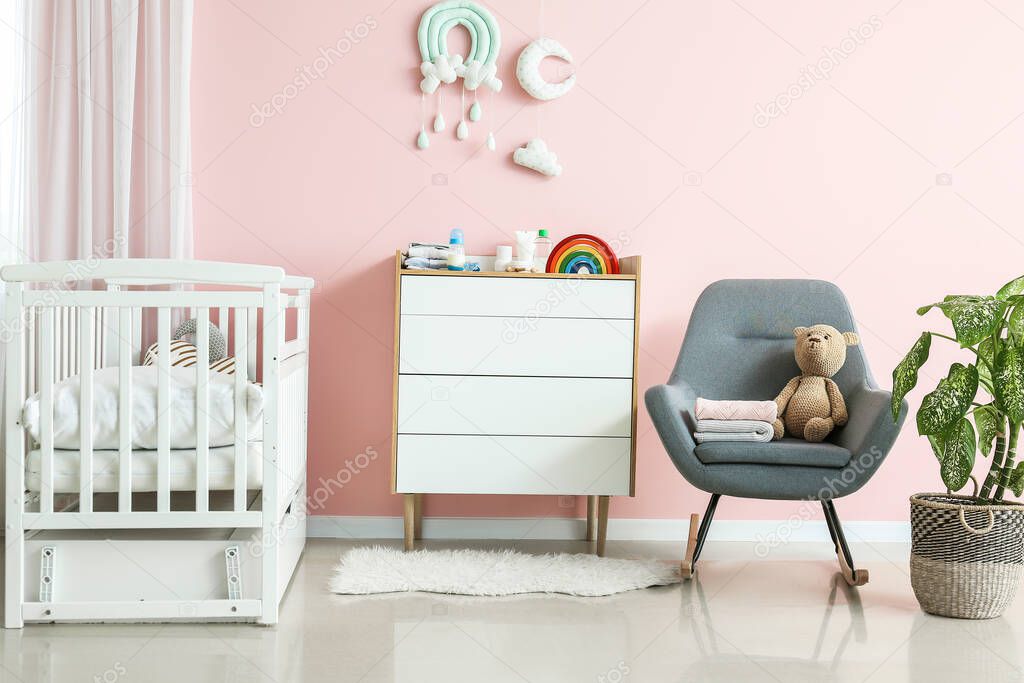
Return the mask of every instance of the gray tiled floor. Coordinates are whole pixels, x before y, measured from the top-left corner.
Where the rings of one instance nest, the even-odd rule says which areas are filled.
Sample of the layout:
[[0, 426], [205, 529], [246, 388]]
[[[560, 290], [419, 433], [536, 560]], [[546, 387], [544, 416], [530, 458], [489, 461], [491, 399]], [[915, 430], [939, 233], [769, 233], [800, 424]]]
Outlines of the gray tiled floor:
[[[242, 625], [48, 625], [3, 632], [3, 681], [242, 682], [341, 681], [558, 681], [652, 682], [663, 681], [1015, 681], [1021, 679], [1024, 604], [1017, 603], [1006, 617], [982, 623], [933, 618], [920, 612], [911, 592], [906, 564], [908, 549], [904, 544], [855, 545], [857, 560], [871, 571], [871, 583], [855, 592], [836, 580], [834, 558], [826, 544], [797, 544], [775, 549], [768, 559], [756, 559], [750, 543], [708, 543], [698, 581], [597, 599], [539, 596], [493, 599], [418, 594], [374, 597], [345, 597], [326, 594], [324, 585], [340, 553], [354, 542], [311, 540], [283, 607], [281, 624], [274, 629]], [[585, 544], [569, 542], [427, 542], [426, 547], [513, 547], [530, 552], [585, 551]], [[610, 555], [678, 559], [680, 544], [631, 542], [609, 544]]]

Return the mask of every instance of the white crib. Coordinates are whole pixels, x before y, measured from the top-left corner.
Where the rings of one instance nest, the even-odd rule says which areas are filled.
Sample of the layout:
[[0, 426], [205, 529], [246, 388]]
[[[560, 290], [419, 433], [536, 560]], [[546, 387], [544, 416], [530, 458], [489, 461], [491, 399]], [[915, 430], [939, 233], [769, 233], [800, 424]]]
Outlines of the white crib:
[[[24, 622], [125, 621], [249, 621], [276, 624], [280, 602], [304, 547], [310, 278], [287, 276], [281, 268], [260, 265], [153, 259], [109, 259], [6, 266], [0, 272], [7, 285], [5, 330], [6, 564], [5, 627], [20, 628]], [[228, 414], [233, 399], [234, 441], [225, 476], [211, 478], [210, 426], [210, 326], [200, 324], [196, 335], [194, 448], [186, 452], [172, 449], [170, 438], [174, 411], [170, 362], [171, 321], [188, 317], [211, 321], [227, 339], [228, 356], [234, 356], [234, 377], [227, 380]], [[156, 341], [156, 449], [142, 452], [133, 443], [132, 392], [148, 341]], [[78, 376], [78, 449], [60, 450], [54, 445], [54, 394], [59, 382]], [[95, 376], [116, 377], [116, 449], [98, 451], [93, 444]], [[254, 381], [262, 382], [262, 434], [254, 438], [247, 423], [245, 398]], [[37, 440], [31, 437], [22, 415], [29, 396], [38, 401]], [[139, 487], [143, 457], [151, 467], [152, 483]], [[34, 459], [33, 486], [25, 484], [28, 455]], [[188, 469], [187, 485], [182, 485], [180, 471], [172, 477], [172, 465]], [[77, 477], [58, 471], [70, 462], [77, 468]], [[155, 324], [155, 339], [144, 339], [145, 330]], [[253, 452], [261, 475], [254, 477]]]

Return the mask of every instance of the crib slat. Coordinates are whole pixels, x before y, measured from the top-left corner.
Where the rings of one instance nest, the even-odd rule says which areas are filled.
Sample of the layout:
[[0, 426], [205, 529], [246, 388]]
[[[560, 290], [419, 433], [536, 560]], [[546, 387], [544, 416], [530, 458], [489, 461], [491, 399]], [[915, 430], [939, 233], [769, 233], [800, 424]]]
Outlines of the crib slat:
[[60, 336], [60, 365], [58, 379], [62, 380], [70, 375], [70, 368], [69, 355], [73, 348], [73, 344], [70, 334], [70, 315], [68, 307], [61, 307]]
[[169, 389], [170, 371], [170, 309], [162, 306], [158, 311], [158, 342], [157, 356], [158, 378], [157, 405], [158, 416], [157, 425], [157, 512], [170, 512], [170, 393]]
[[131, 372], [133, 353], [132, 339], [133, 309], [124, 308], [119, 311], [118, 373], [119, 377], [119, 472], [118, 512], [130, 512], [132, 500], [131, 492], [132, 470], [131, 452], [132, 448]]
[[94, 321], [95, 327], [94, 346], [92, 359], [93, 367], [98, 368], [104, 367], [102, 359], [105, 347], [104, 341], [105, 339], [106, 311], [104, 307], [96, 307], [94, 310]]
[[81, 308], [77, 307], [71, 307], [69, 311], [69, 322], [70, 328], [69, 337], [73, 345], [69, 353], [69, 367], [68, 376], [72, 376], [79, 373], [79, 360], [81, 345], [78, 330]]
[[143, 321], [142, 308], [138, 307], [132, 307], [131, 312], [133, 321], [132, 334], [133, 363], [141, 365], [144, 359], [144, 349], [142, 349], [142, 327]]
[[196, 503], [196, 512], [207, 512], [209, 507], [208, 476], [209, 454], [209, 380], [210, 376], [209, 365], [209, 308], [201, 307], [196, 310], [197, 323], [196, 334], [197, 357], [196, 362]]
[[120, 308], [109, 307], [105, 309], [104, 317], [103, 340], [103, 353], [101, 357], [101, 367], [111, 367], [117, 365], [119, 356], [119, 342], [120, 320], [122, 313]]
[[54, 325], [55, 311], [50, 309], [40, 311], [39, 325], [40, 357], [41, 361], [39, 369], [40, 399], [40, 434], [41, 462], [40, 509], [42, 513], [53, 513], [53, 471], [54, 451], [53, 416], [54, 361], [55, 357], [54, 340]]
[[27, 356], [26, 371], [26, 378], [27, 386], [26, 395], [32, 396], [38, 391], [37, 387], [38, 371], [37, 362], [38, 327], [37, 323], [38, 317], [38, 309], [33, 308], [27, 310], [25, 319], [26, 323]]
[[79, 414], [80, 418], [80, 493], [79, 508], [82, 513], [92, 512], [93, 494], [93, 441], [92, 437], [93, 417], [94, 379], [93, 374], [94, 364], [94, 322], [95, 308], [82, 306], [79, 310], [78, 330], [79, 334], [80, 406]]
[[219, 330], [227, 343], [229, 336], [229, 330], [230, 326], [229, 321], [229, 308], [225, 307], [220, 307], [218, 310], [218, 321], [217, 325]]
[[257, 308], [251, 306], [247, 311], [247, 362], [248, 376], [255, 379], [257, 376], [257, 325], [258, 320], [257, 313]]
[[248, 345], [247, 340], [247, 310], [239, 307], [235, 312], [234, 355], [235, 362], [234, 385], [234, 423], [235, 427], [234, 446], [234, 511], [241, 512], [246, 509], [247, 467], [247, 449], [248, 445], [246, 399]]
[[55, 382], [60, 379], [60, 359], [62, 335], [62, 330], [60, 324], [60, 308], [54, 308], [54, 332], [55, 344], [52, 353], [52, 360], [54, 371]]

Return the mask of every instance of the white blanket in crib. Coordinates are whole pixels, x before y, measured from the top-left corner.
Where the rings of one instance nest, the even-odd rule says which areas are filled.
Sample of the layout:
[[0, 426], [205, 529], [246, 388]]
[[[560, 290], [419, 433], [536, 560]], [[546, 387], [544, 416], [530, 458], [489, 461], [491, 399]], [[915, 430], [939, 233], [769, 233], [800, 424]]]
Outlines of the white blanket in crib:
[[[158, 429], [157, 397], [159, 370], [158, 366], [136, 366], [131, 369], [131, 428], [133, 449], [157, 449]], [[196, 372], [194, 368], [172, 368], [168, 377], [170, 400], [168, 418], [171, 449], [191, 449], [196, 447]], [[92, 431], [93, 449], [119, 449], [119, 367], [96, 369], [93, 374]], [[57, 383], [53, 389], [53, 417], [54, 447], [58, 449], [78, 449], [80, 445], [80, 377], [76, 375]], [[209, 447], [231, 446], [234, 442], [234, 376], [210, 372], [209, 379], [209, 400], [206, 413], [209, 417]], [[262, 387], [248, 382], [245, 389], [245, 407], [249, 438], [259, 438], [263, 405]], [[40, 397], [38, 393], [27, 399], [23, 413], [24, 423], [35, 441], [40, 442]]]

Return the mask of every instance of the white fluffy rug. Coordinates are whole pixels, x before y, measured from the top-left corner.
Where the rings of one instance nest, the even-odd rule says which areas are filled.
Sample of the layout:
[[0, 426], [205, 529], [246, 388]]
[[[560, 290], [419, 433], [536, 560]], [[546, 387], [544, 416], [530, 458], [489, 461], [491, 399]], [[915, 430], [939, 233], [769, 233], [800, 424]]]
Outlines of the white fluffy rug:
[[341, 561], [329, 583], [329, 588], [333, 593], [356, 595], [415, 591], [480, 596], [502, 596], [529, 593], [558, 593], [579, 596], [603, 596], [651, 586], [674, 584], [680, 581], [678, 564], [652, 560], [602, 558], [588, 554], [565, 554], [529, 555], [510, 550], [420, 550], [408, 552], [378, 546], [353, 549], [342, 555]]

